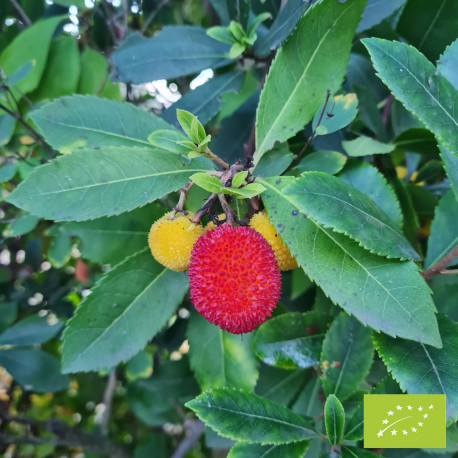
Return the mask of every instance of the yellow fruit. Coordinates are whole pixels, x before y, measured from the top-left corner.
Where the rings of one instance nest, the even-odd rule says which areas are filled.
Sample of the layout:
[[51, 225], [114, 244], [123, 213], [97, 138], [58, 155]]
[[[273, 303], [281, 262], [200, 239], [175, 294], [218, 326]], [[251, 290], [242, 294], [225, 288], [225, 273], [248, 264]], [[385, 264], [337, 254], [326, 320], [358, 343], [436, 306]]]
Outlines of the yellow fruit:
[[154, 258], [162, 265], [174, 271], [185, 271], [188, 267], [193, 246], [197, 239], [205, 232], [202, 224], [192, 224], [191, 219], [195, 216], [191, 213], [184, 215], [178, 213], [174, 216], [173, 212], [169, 212], [159, 219], [152, 225], [148, 238], [148, 243]]
[[278, 266], [281, 271], [287, 271], [298, 267], [296, 260], [291, 254], [288, 248], [281, 240], [270, 221], [265, 211], [254, 214], [250, 221], [250, 226], [258, 232], [265, 238], [272, 248], [278, 263]]
[[[212, 223], [214, 222], [210, 220], [206, 226], [205, 227], [205, 231], [207, 231], [213, 229], [217, 227], [215, 223]], [[227, 218], [226, 217], [225, 213], [222, 213], [218, 215], [217, 218], [219, 221], [223, 221]]]

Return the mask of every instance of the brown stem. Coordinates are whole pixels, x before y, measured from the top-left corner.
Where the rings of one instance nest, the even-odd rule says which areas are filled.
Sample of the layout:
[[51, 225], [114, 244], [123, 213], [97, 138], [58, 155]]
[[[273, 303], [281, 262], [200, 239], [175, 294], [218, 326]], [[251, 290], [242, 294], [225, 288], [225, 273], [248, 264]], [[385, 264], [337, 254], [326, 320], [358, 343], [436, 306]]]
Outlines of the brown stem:
[[19, 4], [18, 4], [16, 0], [10, 0], [11, 5], [15, 8], [18, 13], [23, 21], [25, 22], [27, 26], [31, 26], [32, 24], [31, 20], [30, 19]]
[[177, 204], [174, 208], [174, 215], [178, 212], [182, 212], [183, 210], [185, 201], [187, 197], [187, 193], [194, 183], [190, 180], [185, 186], [180, 189], [180, 195], [179, 200]]
[[36, 141], [38, 143], [45, 149], [54, 157], [54, 151], [48, 146], [37, 132], [30, 126], [27, 123], [22, 117], [21, 114], [15, 112], [11, 110], [1, 103], [0, 104], [0, 109], [4, 111], [11, 116], [17, 120], [30, 134]]
[[218, 165], [224, 169], [229, 169], [230, 165], [218, 156], [210, 151], [211, 150], [207, 147], [205, 151], [205, 156], [209, 159], [213, 161], [218, 164]]
[[185, 422], [186, 436], [180, 443], [170, 458], [184, 458], [189, 451], [191, 450], [202, 435], [204, 431], [204, 423], [199, 420], [188, 420]]
[[191, 222], [196, 224], [199, 223], [202, 216], [208, 213], [214, 204], [216, 200], [218, 194], [212, 193], [207, 199], [200, 209], [197, 211], [194, 217], [191, 221]]
[[458, 256], [458, 244], [454, 248], [430, 268], [423, 272], [421, 274], [425, 280], [428, 280], [439, 274], [440, 274], [444, 271], [447, 272], [445, 269], [448, 264], [454, 259]]
[[382, 121], [385, 126], [387, 125], [389, 118], [391, 110], [392, 105], [394, 100], [394, 96], [391, 94], [390, 94], [387, 99], [387, 100], [383, 109], [382, 116]]
[[104, 10], [106, 17], [106, 22], [105, 20], [106, 25], [115, 46], [118, 42], [118, 39], [114, 25], [113, 20], [113, 15], [111, 11], [111, 5], [106, 1], [108, 0], [102, 0], [102, 6]]
[[114, 391], [116, 387], [116, 370], [114, 369], [110, 372], [107, 383], [103, 397], [103, 403], [105, 407], [102, 418], [100, 426], [100, 430], [103, 435], [107, 435], [109, 421], [111, 413], [112, 399], [113, 399]]
[[235, 220], [234, 216], [234, 213], [229, 204], [227, 201], [226, 196], [223, 194], [218, 194], [218, 198], [220, 202], [224, 212], [226, 216], [226, 224], [232, 226]]

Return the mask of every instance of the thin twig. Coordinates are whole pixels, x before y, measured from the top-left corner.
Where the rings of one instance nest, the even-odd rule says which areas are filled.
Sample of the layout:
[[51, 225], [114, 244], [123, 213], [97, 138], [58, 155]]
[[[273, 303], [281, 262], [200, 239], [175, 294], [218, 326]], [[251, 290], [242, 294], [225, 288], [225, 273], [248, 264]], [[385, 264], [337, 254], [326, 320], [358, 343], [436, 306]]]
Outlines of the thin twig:
[[194, 218], [190, 221], [195, 224], [199, 223], [202, 216], [210, 212], [210, 211], [216, 200], [218, 194], [212, 193], [206, 200], [200, 209], [196, 212]]
[[116, 370], [114, 369], [110, 372], [107, 383], [103, 397], [103, 403], [105, 407], [102, 418], [100, 426], [100, 430], [103, 435], [107, 435], [109, 421], [111, 412], [112, 401], [114, 393], [116, 386]]
[[440, 271], [441, 276], [442, 275], [458, 275], [458, 269], [444, 269]]
[[382, 121], [385, 126], [387, 125], [391, 111], [391, 108], [394, 100], [394, 96], [391, 94], [390, 94], [387, 99], [387, 100], [383, 109], [382, 116]]
[[226, 197], [224, 194], [220, 193], [219, 195], [218, 193], [218, 198], [225, 214], [226, 216], [226, 224], [230, 226], [234, 223], [235, 219], [234, 217], [234, 213], [229, 204], [227, 201]]
[[182, 440], [170, 458], [184, 458], [187, 453], [191, 450], [202, 435], [204, 431], [204, 423], [199, 420], [188, 420], [185, 424], [186, 433], [187, 433], [186, 437]]
[[113, 15], [111, 10], [111, 6], [112, 5], [108, 4], [107, 0], [102, 0], [102, 6], [104, 10], [106, 17], [106, 21], [105, 21], [109, 32], [114, 44], [116, 45], [118, 43], [118, 39], [115, 28], [114, 29]]
[[210, 151], [211, 150], [207, 147], [205, 151], [205, 156], [216, 163], [221, 167], [227, 170], [230, 167], [229, 164], [222, 159], [218, 156]]
[[175, 213], [183, 211], [184, 205], [185, 202], [187, 197], [187, 193], [194, 183], [190, 180], [185, 186], [180, 189], [180, 195], [179, 200], [177, 204], [174, 208], [174, 213]]
[[325, 102], [316, 126], [314, 130], [308, 139], [306, 143], [300, 152], [294, 156], [293, 160], [291, 164], [288, 168], [287, 170], [290, 170], [300, 158], [313, 140], [316, 134], [317, 129], [320, 125], [326, 109], [330, 96], [330, 92], [328, 89]]
[[31, 135], [36, 141], [38, 143], [51, 154], [54, 155], [54, 151], [47, 145], [41, 137], [22, 117], [20, 113], [17, 113], [11, 110], [1, 103], [0, 104], [0, 109], [4, 111], [11, 116], [17, 120]]
[[121, 33], [121, 39], [123, 39], [126, 35], [128, 31], [128, 15], [129, 9], [127, 0], [121, 0], [122, 4], [122, 15], [123, 23]]
[[150, 24], [154, 19], [157, 14], [162, 8], [168, 4], [170, 0], [162, 0], [155, 9], [151, 11], [147, 18], [145, 20], [140, 30], [141, 34], [143, 35]]
[[428, 280], [439, 274], [442, 274], [443, 271], [447, 272], [445, 268], [452, 261], [458, 256], [458, 244], [455, 247], [436, 263], [431, 267], [425, 271], [421, 273], [421, 274], [425, 280]]
[[23, 21], [25, 22], [27, 26], [31, 26], [32, 24], [31, 20], [30, 19], [19, 4], [18, 4], [16, 0], [10, 0], [11, 5], [15, 8], [18, 13]]

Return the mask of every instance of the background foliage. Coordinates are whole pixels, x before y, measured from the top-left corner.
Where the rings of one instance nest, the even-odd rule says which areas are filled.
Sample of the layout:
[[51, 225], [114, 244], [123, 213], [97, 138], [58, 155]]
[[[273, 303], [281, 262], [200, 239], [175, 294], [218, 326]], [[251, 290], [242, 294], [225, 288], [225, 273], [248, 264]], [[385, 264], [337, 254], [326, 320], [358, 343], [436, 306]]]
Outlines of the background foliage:
[[[456, 452], [458, 407], [457, 297], [458, 231], [458, 3], [453, 0], [286, 0], [0, 0], [0, 232], [0, 451], [4, 456], [39, 457], [82, 453], [86, 456], [135, 457], [326, 457], [450, 457]], [[232, 207], [243, 220], [249, 197], [258, 195], [279, 235], [301, 267], [283, 274], [283, 293], [272, 318], [242, 339], [209, 323], [194, 311], [189, 299], [187, 275], [164, 268], [153, 259], [146, 245], [150, 225], [178, 202], [179, 190], [192, 178], [196, 184], [189, 191], [184, 208], [195, 213], [212, 191], [233, 195]], [[447, 397], [447, 448], [443, 450], [363, 450], [362, 401], [364, 393], [445, 393]], [[223, 186], [204, 173], [219, 167], [208, 159], [211, 151], [227, 163], [253, 161], [255, 184]]]

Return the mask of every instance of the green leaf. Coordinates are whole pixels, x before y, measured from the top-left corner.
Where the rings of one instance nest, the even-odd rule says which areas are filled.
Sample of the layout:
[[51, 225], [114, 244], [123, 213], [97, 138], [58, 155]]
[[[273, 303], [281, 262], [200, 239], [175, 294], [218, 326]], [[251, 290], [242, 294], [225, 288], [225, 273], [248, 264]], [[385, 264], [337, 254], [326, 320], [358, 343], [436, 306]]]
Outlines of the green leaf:
[[[190, 148], [184, 143], [188, 143], [187, 137], [178, 132], [170, 130], [156, 130], [148, 136], [148, 141], [154, 146], [158, 148], [178, 154], [186, 154], [190, 152]], [[195, 146], [192, 142], [192, 148], [195, 148]]]
[[199, 120], [204, 124], [211, 120], [219, 111], [221, 104], [221, 95], [230, 92], [238, 92], [241, 86], [245, 75], [242, 71], [233, 71], [214, 78], [193, 90], [188, 92], [163, 113], [162, 118], [171, 124], [177, 126], [176, 109], [181, 109], [186, 110], [199, 117]]
[[304, 385], [304, 381], [307, 377], [307, 370], [290, 370], [280, 369], [264, 364], [260, 364], [260, 372], [256, 387], [256, 394], [269, 399], [272, 401], [288, 406], [295, 401], [299, 392], [303, 390]]
[[38, 216], [59, 221], [73, 220], [80, 221], [118, 214], [146, 204], [182, 187], [187, 183], [191, 173], [208, 169], [208, 161], [203, 158], [193, 159], [190, 166], [184, 165], [178, 156], [162, 150], [156, 149], [117, 147], [108, 147], [97, 151], [83, 150], [61, 157], [48, 164], [38, 167], [7, 197], [7, 201]]
[[203, 390], [225, 386], [253, 390], [258, 376], [256, 360], [251, 349], [252, 334], [245, 334], [242, 341], [239, 336], [226, 332], [206, 320], [199, 314], [193, 313], [190, 319], [187, 332], [190, 348], [189, 352], [190, 364], [198, 381]]
[[230, 458], [284, 458], [302, 458], [304, 455], [309, 445], [310, 441], [303, 441], [294, 443], [277, 445], [268, 445], [252, 444], [240, 442], [235, 445], [230, 451], [227, 457]]
[[145, 249], [130, 257], [103, 276], [90, 295], [80, 304], [74, 317], [69, 322], [63, 334], [63, 367], [65, 372], [90, 371], [111, 368], [120, 362], [128, 360], [142, 349], [148, 340], [163, 328], [188, 289], [188, 279], [181, 273], [171, 271], [158, 264], [152, 257], [149, 248]]
[[60, 268], [64, 266], [71, 258], [72, 242], [70, 238], [65, 234], [61, 232], [62, 225], [54, 224], [45, 234], [52, 237], [48, 250], [47, 255], [47, 259], [52, 263], [53, 267]]
[[272, 18], [272, 16], [269, 12], [265, 12], [260, 14], [259, 14], [252, 20], [247, 29], [247, 36], [250, 37], [254, 35], [256, 35], [255, 32], [261, 23], [267, 20], [268, 19]]
[[[451, 251], [454, 247], [458, 245], [458, 234], [456, 228], [458, 217], [458, 202], [454, 193], [450, 190], [442, 197], [435, 211], [434, 219], [431, 225], [430, 236], [428, 239], [428, 249], [423, 270], [427, 270], [431, 267]], [[458, 258], [456, 258], [449, 263], [449, 265], [455, 265]]]
[[0, 166], [0, 183], [12, 179], [14, 176], [18, 167], [18, 163], [14, 162], [2, 166], [1, 168]]
[[210, 37], [220, 42], [232, 45], [236, 42], [236, 40], [234, 36], [231, 32], [228, 27], [218, 26], [213, 26], [215, 27], [211, 27], [206, 30], [206, 34]]
[[245, 51], [247, 45], [239, 43], [236, 43], [232, 45], [229, 52], [229, 56], [231, 59], [235, 59], [239, 56]]
[[349, 156], [356, 157], [367, 156], [377, 154], [386, 154], [392, 152], [395, 148], [395, 146], [380, 142], [373, 139], [369, 137], [363, 135], [355, 139], [347, 141], [342, 141], [342, 146], [345, 151]]
[[12, 73], [11, 75], [7, 76], [6, 81], [9, 86], [15, 85], [24, 78], [28, 75], [33, 68], [33, 64], [31, 61], [26, 63]]
[[321, 378], [324, 391], [326, 395], [335, 394], [339, 399], [343, 401], [349, 397], [358, 387], [368, 373], [373, 360], [373, 348], [370, 329], [363, 326], [354, 318], [342, 312], [333, 322], [326, 335], [321, 356], [321, 367], [323, 372]]
[[196, 117], [191, 113], [185, 110], [180, 109], [176, 109], [176, 116], [179, 123], [186, 135], [191, 140], [196, 144], [200, 143], [200, 138], [199, 131], [204, 130], [202, 125], [200, 130], [199, 127], [199, 122]]
[[302, 172], [317, 171], [333, 175], [339, 172], [344, 166], [347, 160], [346, 156], [336, 151], [318, 151], [306, 155], [295, 167]]
[[[346, 422], [344, 435], [346, 440], [362, 440], [364, 436], [364, 403], [362, 399], [351, 418]], [[397, 382], [390, 375], [386, 375], [370, 392], [370, 394], [402, 394], [401, 390]]]
[[339, 178], [346, 183], [360, 191], [375, 202], [375, 203], [392, 221], [396, 223], [397, 228], [402, 228], [402, 214], [399, 202], [394, 191], [389, 185], [383, 175], [373, 166], [364, 162], [352, 160], [348, 162], [344, 170], [339, 174]]
[[[378, 102], [376, 98], [377, 94], [367, 86], [353, 85], [350, 87], [356, 92], [358, 99], [358, 109], [361, 120], [365, 126], [374, 133], [379, 140], [385, 142], [388, 138], [386, 126], [383, 122], [382, 113], [378, 106]], [[372, 72], [375, 78], [372, 66], [369, 71]], [[432, 135], [430, 132], [425, 130], [428, 134]], [[391, 122], [394, 122], [393, 117]], [[347, 74], [347, 81], [348, 79], [348, 72]]]
[[102, 147], [113, 146], [135, 146], [152, 147], [147, 138], [153, 130], [165, 129], [174, 131], [175, 129], [158, 117], [128, 103], [117, 102], [90, 96], [75, 95], [71, 97], [63, 97], [32, 112], [30, 116], [37, 126], [39, 132], [51, 146], [63, 153], [67, 153], [77, 150], [81, 147], [90, 147], [96, 150]]
[[342, 437], [344, 427], [345, 419], [345, 412], [343, 407], [340, 401], [334, 394], [331, 394], [327, 397], [324, 409], [324, 417], [326, 430], [329, 441], [331, 445], [337, 445], [340, 441]]
[[447, 79], [451, 82], [454, 88], [458, 90], [458, 75], [456, 69], [458, 66], [458, 39], [449, 45], [441, 56], [437, 65], [439, 72]]
[[256, 118], [256, 152], [253, 162], [257, 163], [264, 153], [273, 147], [276, 141], [282, 142], [293, 136], [308, 123], [325, 100], [327, 89], [332, 93], [339, 88], [347, 68], [351, 44], [355, 30], [365, 4], [367, 0], [355, 0], [351, 2], [337, 3], [333, 0], [324, 0], [313, 5], [299, 21], [296, 28], [287, 41], [278, 52], [271, 66], [261, 95]]
[[438, 153], [437, 141], [434, 135], [430, 131], [423, 128], [410, 128], [405, 130], [395, 138], [393, 142], [398, 150], [400, 149], [406, 152], [413, 152], [430, 155]]
[[284, 4], [272, 24], [267, 34], [259, 38], [255, 43], [253, 48], [256, 55], [263, 57], [268, 55], [273, 50], [280, 46], [293, 30], [304, 11], [307, 6], [303, 0], [290, 0], [285, 4]]
[[119, 87], [111, 82], [111, 80], [107, 77], [109, 73], [109, 67], [108, 60], [101, 54], [86, 46], [81, 54], [81, 69], [80, 78], [78, 84], [78, 88], [77, 92], [80, 94], [87, 94], [96, 95], [110, 99], [122, 101], [123, 100], [120, 93]]
[[76, 92], [80, 73], [80, 58], [77, 39], [72, 36], [60, 36], [52, 41], [49, 50], [49, 54], [45, 69], [42, 75], [39, 87], [30, 95], [32, 101], [50, 100], [61, 96], [70, 95]]
[[9, 237], [20, 236], [28, 233], [32, 231], [37, 225], [40, 219], [28, 213], [23, 213], [13, 222], [9, 224], [3, 232], [3, 237]]
[[440, 155], [444, 163], [444, 168], [447, 174], [447, 176], [450, 182], [451, 187], [455, 194], [455, 196], [458, 200], [458, 159], [457, 155], [453, 153], [446, 148], [442, 145], [440, 145]]
[[361, 40], [369, 52], [377, 74], [388, 87], [396, 98], [410, 111], [451, 150], [458, 150], [458, 137], [456, 133], [458, 125], [457, 117], [458, 107], [458, 93], [449, 81], [437, 72], [436, 68], [418, 50], [404, 43], [387, 41], [375, 38]]
[[2, 302], [0, 306], [1, 313], [0, 316], [0, 332], [4, 331], [16, 320], [18, 311], [18, 306], [16, 302]]
[[232, 439], [264, 444], [281, 444], [300, 441], [314, 437], [316, 433], [308, 428], [304, 418], [283, 406], [253, 394], [228, 388], [219, 388], [207, 391], [195, 399], [188, 402], [186, 406], [196, 412], [197, 416], [213, 429], [221, 435]]
[[423, 342], [440, 347], [441, 343], [434, 312], [435, 308], [431, 298], [431, 293], [423, 278], [419, 275], [417, 266], [412, 262], [402, 262], [379, 257], [368, 252], [345, 236], [324, 228], [310, 219], [302, 217], [284, 192], [285, 187], [294, 183], [295, 177], [279, 177], [258, 179], [267, 189], [262, 196], [269, 218], [281, 237], [311, 280], [318, 284], [330, 299], [355, 316], [363, 323], [388, 334]]
[[153, 370], [153, 359], [152, 355], [143, 350], [142, 350], [129, 360], [126, 365], [126, 370], [125, 374], [128, 381], [132, 381], [140, 379], [148, 378], [152, 374]]
[[397, 26], [397, 32], [411, 44], [427, 56], [432, 61], [436, 60], [442, 52], [446, 46], [456, 39], [456, 19], [458, 16], [458, 6], [454, 0], [437, 0], [433, 2], [426, 0], [408, 0], [403, 10]]
[[81, 241], [79, 248], [83, 257], [95, 263], [116, 265], [127, 257], [139, 251], [145, 247], [151, 225], [164, 214], [166, 210], [160, 204], [154, 203], [117, 216], [100, 218], [90, 221], [66, 223], [60, 226], [60, 235], [67, 237], [78, 237]]
[[33, 67], [30, 72], [26, 76], [16, 83], [16, 87], [25, 95], [37, 88], [46, 65], [50, 43], [55, 30], [59, 23], [63, 20], [63, 16], [53, 16], [53, 17], [39, 21], [27, 28], [16, 37], [0, 55], [0, 66], [6, 75], [11, 75], [30, 61]]
[[227, 55], [229, 50], [228, 45], [219, 42], [208, 36], [203, 28], [192, 26], [164, 26], [160, 33], [152, 38], [147, 38], [134, 34], [129, 35], [119, 46], [112, 56], [117, 72], [117, 81], [129, 82], [135, 84], [145, 83], [160, 79], [169, 79], [199, 72], [207, 68], [216, 68], [228, 63]]
[[264, 192], [266, 188], [262, 185], [258, 183], [250, 183], [242, 188], [237, 189], [233, 188], [222, 187], [220, 190], [222, 193], [235, 196], [240, 199], [248, 199], [256, 196]]
[[237, 188], [241, 186], [245, 180], [248, 175], [248, 173], [247, 171], [243, 171], [238, 173], [233, 177], [232, 182], [232, 187]]
[[229, 29], [236, 40], [238, 42], [243, 45], [243, 41], [246, 37], [244, 30], [238, 22], [232, 20], [229, 25]]
[[289, 150], [287, 142], [283, 143], [276, 143], [274, 148], [265, 153], [257, 164], [253, 172], [253, 176], [263, 177], [276, 176], [280, 175], [289, 167], [293, 160], [293, 155]]
[[324, 227], [331, 227], [336, 231], [345, 234], [358, 241], [363, 247], [372, 252], [390, 258], [411, 259], [420, 260], [418, 255], [396, 226], [378, 206], [366, 195], [335, 177], [319, 172], [308, 172], [301, 178], [297, 179], [293, 185], [284, 191], [290, 200], [301, 212], [314, 220]]
[[191, 399], [198, 394], [200, 390], [192, 373], [189, 368], [188, 359], [185, 357], [178, 361], [164, 361], [155, 366], [153, 376], [147, 379], [139, 379], [128, 385], [127, 398], [129, 406], [137, 417], [147, 425], [162, 427], [166, 423], [178, 424], [182, 419], [177, 412], [177, 404], [180, 406], [185, 402]]
[[227, 8], [229, 15], [230, 19], [237, 22], [241, 25], [242, 30], [246, 30], [248, 22], [250, 12], [250, 8], [251, 0], [226, 0]]
[[317, 129], [318, 122], [321, 116], [321, 121], [319, 125], [320, 132], [316, 131], [318, 135], [326, 135], [337, 131], [345, 127], [351, 123], [357, 115], [358, 99], [354, 93], [343, 95], [339, 95], [335, 96], [329, 100], [323, 114], [324, 105], [318, 109], [313, 119], [312, 130]]
[[381, 456], [368, 450], [357, 447], [351, 446], [346, 446], [346, 445], [342, 447], [342, 458], [377, 458]]
[[0, 350], [0, 365], [4, 367], [17, 383], [18, 382], [25, 390], [44, 393], [60, 391], [68, 388], [70, 380], [67, 375], [62, 375], [60, 369], [60, 362], [56, 357], [37, 349], [12, 349], [10, 350]]
[[318, 315], [314, 312], [300, 313], [294, 312], [284, 314], [269, 320], [261, 325], [256, 332], [253, 342], [253, 349], [257, 356], [265, 363], [277, 367], [287, 369], [308, 368], [319, 364], [321, 348], [324, 335], [324, 327], [320, 320]]
[[211, 176], [205, 173], [196, 173], [189, 177], [196, 185], [204, 189], [209, 192], [214, 193], [218, 193], [222, 192], [222, 184], [220, 180], [215, 176]]
[[380, 3], [380, 0], [368, 0], [367, 5], [363, 13], [362, 18], [357, 28], [358, 33], [362, 32], [378, 24], [393, 14], [393, 12], [402, 6], [405, 0], [383, 0], [383, 3]]
[[63, 323], [57, 320], [48, 322], [47, 318], [36, 315], [31, 315], [17, 322], [16, 324], [0, 334], [0, 345], [26, 346], [40, 344], [49, 340], [57, 334], [63, 328]]
[[421, 343], [395, 339], [383, 334], [373, 334], [374, 345], [383, 361], [392, 375], [399, 383], [402, 389], [411, 394], [446, 394], [447, 421], [458, 419], [458, 394], [456, 388], [458, 381], [457, 371], [453, 369], [458, 359], [458, 324], [444, 315], [438, 314], [438, 322], [443, 344], [442, 350]]

